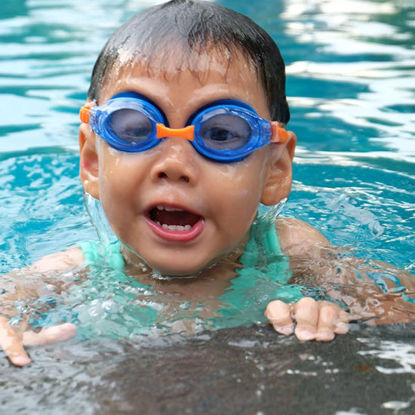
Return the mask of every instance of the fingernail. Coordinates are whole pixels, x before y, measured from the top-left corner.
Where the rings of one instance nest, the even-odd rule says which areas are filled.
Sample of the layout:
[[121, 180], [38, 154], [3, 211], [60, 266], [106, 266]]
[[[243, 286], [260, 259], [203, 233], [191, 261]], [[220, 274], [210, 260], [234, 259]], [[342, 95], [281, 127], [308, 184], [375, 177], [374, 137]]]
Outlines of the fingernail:
[[321, 330], [317, 333], [316, 340], [321, 341], [330, 341], [334, 339], [335, 335], [332, 331], [328, 330]]
[[274, 326], [274, 328], [277, 332], [285, 335], [289, 335], [293, 333], [294, 329], [294, 325], [292, 324], [288, 324], [290, 325], [280, 326]]
[[29, 364], [31, 361], [29, 357], [20, 355], [20, 356], [13, 357], [12, 360], [11, 358], [13, 364], [17, 366], [23, 366]]
[[336, 333], [339, 334], [344, 334], [348, 332], [349, 330], [349, 324], [344, 322], [338, 322], [336, 326]]
[[308, 329], [304, 328], [297, 328], [295, 331], [295, 333], [298, 339], [301, 340], [308, 341], [306, 340], [311, 340], [315, 339], [316, 335], [316, 332], [313, 330]]

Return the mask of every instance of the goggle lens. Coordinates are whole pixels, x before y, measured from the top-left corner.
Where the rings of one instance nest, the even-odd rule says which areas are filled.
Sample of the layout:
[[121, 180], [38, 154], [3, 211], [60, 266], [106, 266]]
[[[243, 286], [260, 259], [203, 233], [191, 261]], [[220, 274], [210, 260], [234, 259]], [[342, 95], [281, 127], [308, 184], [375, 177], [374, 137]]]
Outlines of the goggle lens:
[[143, 144], [147, 140], [148, 140], [153, 130], [153, 123], [146, 114], [134, 109], [125, 108], [114, 111], [110, 116], [108, 122], [109, 122], [109, 126], [115, 136], [126, 144], [137, 145]]
[[247, 121], [238, 115], [230, 114], [224, 114], [220, 115], [216, 115], [204, 121], [200, 130], [200, 137], [203, 143], [207, 148], [215, 150], [235, 150], [244, 147], [249, 141], [251, 137], [252, 131]]

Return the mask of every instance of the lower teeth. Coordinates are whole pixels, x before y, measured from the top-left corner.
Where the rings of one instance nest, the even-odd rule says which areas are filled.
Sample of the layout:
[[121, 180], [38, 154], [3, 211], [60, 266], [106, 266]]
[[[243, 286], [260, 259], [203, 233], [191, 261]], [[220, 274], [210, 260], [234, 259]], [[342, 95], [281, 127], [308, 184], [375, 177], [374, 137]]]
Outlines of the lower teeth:
[[190, 231], [192, 227], [191, 225], [184, 225], [186, 226], [178, 225], [172, 225], [162, 224], [159, 222], [156, 223], [164, 229], [171, 231], [182, 231], [182, 232], [186, 231]]

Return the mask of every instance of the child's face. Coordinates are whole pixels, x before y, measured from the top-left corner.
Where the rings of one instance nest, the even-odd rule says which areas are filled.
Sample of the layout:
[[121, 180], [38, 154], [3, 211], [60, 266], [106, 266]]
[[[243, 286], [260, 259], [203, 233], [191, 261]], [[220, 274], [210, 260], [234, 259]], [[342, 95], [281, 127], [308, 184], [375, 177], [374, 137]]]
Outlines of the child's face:
[[[89, 127], [83, 123], [80, 134], [81, 152], [81, 176], [85, 190], [101, 200], [106, 216], [119, 239], [153, 268], [167, 275], [184, 275], [196, 273], [233, 250], [246, 240], [249, 228], [256, 215], [258, 203], [275, 204], [288, 195], [291, 182], [291, 164], [295, 137], [286, 144], [269, 145], [258, 150], [240, 162], [224, 164], [209, 160], [197, 153], [188, 140], [181, 138], [168, 138], [152, 149], [136, 153], [126, 153], [115, 150], [101, 139], [95, 151], [95, 136]], [[191, 114], [204, 105], [219, 99], [236, 99], [251, 105], [263, 119], [270, 117], [264, 93], [253, 69], [241, 58], [234, 57], [227, 69], [218, 59], [211, 62], [210, 69], [196, 73], [184, 69], [178, 74], [148, 72], [140, 63], [122, 70], [113, 81], [109, 81], [101, 91], [100, 105], [118, 93], [124, 91], [135, 91], [149, 98], [165, 113], [171, 128], [182, 128]], [[183, 225], [188, 222], [192, 225], [191, 231], [175, 237], [175, 230], [162, 231], [156, 222]]]

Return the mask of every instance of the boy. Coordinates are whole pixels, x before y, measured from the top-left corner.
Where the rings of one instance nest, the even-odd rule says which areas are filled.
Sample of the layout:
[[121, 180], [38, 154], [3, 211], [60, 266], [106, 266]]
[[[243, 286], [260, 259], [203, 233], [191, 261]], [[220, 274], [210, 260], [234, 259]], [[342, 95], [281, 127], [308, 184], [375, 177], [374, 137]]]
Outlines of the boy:
[[[124, 272], [155, 291], [174, 292], [193, 301], [202, 290], [216, 300], [225, 293], [233, 281], [238, 281], [244, 274], [229, 268], [230, 261], [238, 261], [245, 267], [244, 259], [256, 233], [266, 241], [273, 240], [272, 253], [281, 257], [281, 266], [269, 277], [281, 284], [295, 281], [296, 275], [287, 274], [287, 256], [292, 258], [309, 257], [309, 271], [320, 276], [320, 281], [331, 278], [328, 263], [320, 261], [326, 251], [333, 251], [328, 242], [320, 233], [305, 223], [292, 219], [280, 219], [270, 228], [253, 232], [259, 203], [271, 206], [288, 197], [291, 187], [291, 170], [296, 140], [295, 134], [284, 129], [289, 120], [289, 109], [286, 101], [284, 64], [277, 46], [265, 32], [246, 17], [213, 3], [182, 0], [174, 0], [137, 15], [115, 32], [104, 47], [94, 67], [87, 103], [81, 111], [80, 144], [80, 175], [85, 192], [101, 202], [106, 216], [120, 243], [110, 259], [123, 263]], [[270, 303], [265, 314], [277, 331], [284, 334], [295, 333], [300, 340], [332, 340], [335, 334], [346, 333], [351, 316], [334, 303], [293, 295], [290, 303], [278, 300]], [[18, 335], [3, 316], [0, 320], [0, 343], [13, 364], [23, 365], [30, 361], [22, 346], [63, 340], [74, 335], [76, 329], [70, 324]], [[83, 249], [76, 248], [44, 258], [25, 271], [32, 272], [68, 269], [91, 263], [90, 255], [96, 257], [93, 245], [83, 245]], [[169, 279], [161, 281], [142, 271], [144, 264]], [[358, 314], [365, 317], [380, 314], [371, 309]], [[350, 272], [342, 272], [343, 283], [351, 282]], [[383, 296], [372, 285], [372, 295]], [[353, 301], [345, 302], [356, 312]], [[207, 314], [217, 312], [213, 307]]]

